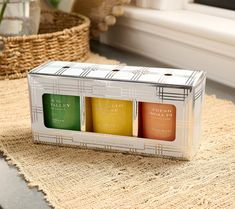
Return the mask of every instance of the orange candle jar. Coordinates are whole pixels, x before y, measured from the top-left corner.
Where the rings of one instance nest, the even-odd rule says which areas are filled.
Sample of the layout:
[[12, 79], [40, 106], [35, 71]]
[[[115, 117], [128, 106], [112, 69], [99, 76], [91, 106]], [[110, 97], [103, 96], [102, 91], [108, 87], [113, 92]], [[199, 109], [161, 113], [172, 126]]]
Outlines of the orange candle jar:
[[148, 103], [142, 102], [141, 101], [139, 111], [140, 109], [140, 136], [144, 138], [156, 139], [161, 140], [171, 141], [175, 140], [176, 124], [176, 109], [174, 105], [167, 104], [153, 103]]
[[92, 112], [93, 130], [94, 132], [101, 133], [119, 135], [128, 136], [132, 136], [132, 114], [133, 104], [131, 101], [119, 100], [110, 99], [96, 98], [92, 98]]

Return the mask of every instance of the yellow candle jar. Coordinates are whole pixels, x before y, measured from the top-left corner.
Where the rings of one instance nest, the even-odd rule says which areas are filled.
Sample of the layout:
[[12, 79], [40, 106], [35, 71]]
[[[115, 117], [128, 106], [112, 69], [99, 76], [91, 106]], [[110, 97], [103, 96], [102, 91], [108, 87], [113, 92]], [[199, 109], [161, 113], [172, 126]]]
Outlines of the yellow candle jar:
[[94, 132], [101, 133], [119, 135], [128, 136], [132, 136], [132, 114], [133, 104], [131, 101], [119, 100], [110, 99], [96, 98], [92, 98], [92, 110], [93, 130]]

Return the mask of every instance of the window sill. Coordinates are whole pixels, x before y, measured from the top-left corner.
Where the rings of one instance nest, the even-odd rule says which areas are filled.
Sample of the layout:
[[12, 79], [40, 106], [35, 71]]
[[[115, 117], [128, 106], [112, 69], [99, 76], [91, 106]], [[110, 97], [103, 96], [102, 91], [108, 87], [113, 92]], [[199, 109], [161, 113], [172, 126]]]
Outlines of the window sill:
[[161, 11], [145, 9], [141, 9], [133, 7], [126, 7], [124, 16], [119, 18], [116, 26], [110, 28], [110, 31], [101, 36], [101, 41], [105, 43], [132, 51], [176, 67], [193, 69], [191, 68], [196, 68], [207, 71], [209, 78], [220, 82], [230, 86], [235, 87], [235, 20], [204, 14], [187, 10]]

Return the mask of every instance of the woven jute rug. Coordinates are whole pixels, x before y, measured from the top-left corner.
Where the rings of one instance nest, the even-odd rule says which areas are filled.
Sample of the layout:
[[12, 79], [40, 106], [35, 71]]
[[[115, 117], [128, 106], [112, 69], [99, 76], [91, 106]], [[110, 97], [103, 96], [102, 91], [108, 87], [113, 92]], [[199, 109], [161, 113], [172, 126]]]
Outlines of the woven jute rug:
[[[31, 135], [27, 79], [22, 79], [7, 81], [0, 81], [0, 149], [8, 161], [17, 167], [30, 186], [36, 186], [43, 191], [49, 204], [57, 209], [124, 208], [158, 208], [163, 209], [178, 208], [182, 209], [189, 208], [235, 208], [235, 106], [232, 102], [219, 99], [214, 96], [206, 96], [203, 114], [203, 127], [201, 147], [196, 157], [191, 162], [149, 157], [144, 157], [118, 153], [112, 153], [72, 148], [33, 144]], [[111, 63], [116, 62], [92, 54], [88, 62]]]

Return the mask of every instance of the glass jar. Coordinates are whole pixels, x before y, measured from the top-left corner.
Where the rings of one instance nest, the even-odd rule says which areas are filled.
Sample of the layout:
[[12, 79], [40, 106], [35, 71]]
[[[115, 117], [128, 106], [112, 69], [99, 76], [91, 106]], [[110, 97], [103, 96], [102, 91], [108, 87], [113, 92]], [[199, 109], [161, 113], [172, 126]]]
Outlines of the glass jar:
[[131, 101], [100, 98], [92, 98], [92, 108], [93, 130], [94, 132], [99, 133], [118, 135], [128, 136], [132, 136], [132, 114], [133, 104]]
[[2, 20], [0, 20], [0, 35], [5, 36], [27, 35], [37, 34], [39, 26], [40, 20], [40, 0], [0, 0], [0, 11], [3, 13]]

